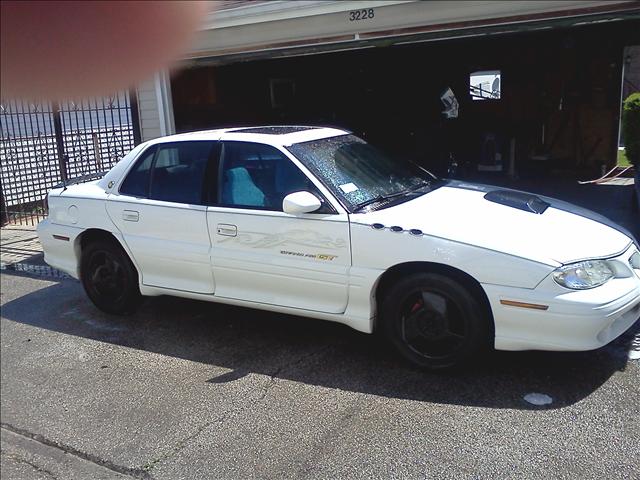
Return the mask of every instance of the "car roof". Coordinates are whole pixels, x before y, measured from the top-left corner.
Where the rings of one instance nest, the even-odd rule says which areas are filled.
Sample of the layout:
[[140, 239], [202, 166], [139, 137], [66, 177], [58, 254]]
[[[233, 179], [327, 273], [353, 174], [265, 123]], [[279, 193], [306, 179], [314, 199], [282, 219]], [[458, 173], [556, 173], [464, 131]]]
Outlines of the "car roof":
[[220, 140], [237, 141], [246, 141], [269, 144], [276, 146], [287, 146], [298, 143], [348, 134], [352, 132], [336, 128], [313, 126], [279, 125], [274, 126], [260, 126], [227, 128], [192, 132], [163, 137], [153, 140], [147, 143], [152, 144], [186, 141]]

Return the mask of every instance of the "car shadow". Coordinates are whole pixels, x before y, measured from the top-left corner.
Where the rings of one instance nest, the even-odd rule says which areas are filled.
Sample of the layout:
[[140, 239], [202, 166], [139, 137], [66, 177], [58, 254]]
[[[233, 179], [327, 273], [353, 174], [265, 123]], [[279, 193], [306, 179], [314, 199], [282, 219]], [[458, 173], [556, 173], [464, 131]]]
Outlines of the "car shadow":
[[553, 403], [545, 408], [562, 408], [582, 400], [600, 387], [613, 373], [626, 369], [628, 345], [640, 328], [638, 321], [630, 333], [603, 349], [581, 353], [529, 352], [496, 352], [474, 361], [463, 370], [432, 372], [416, 369], [397, 357], [382, 340], [374, 336], [360, 333], [340, 324], [212, 303], [166, 297], [148, 298], [136, 314], [128, 317], [111, 316], [98, 311], [85, 296], [79, 283], [74, 280], [48, 279], [55, 282], [4, 304], [1, 315], [8, 320], [62, 333], [229, 369], [226, 373], [205, 380], [214, 389], [218, 384], [236, 381], [250, 374], [260, 374], [307, 384], [398, 399], [493, 408], [539, 409], [522, 400], [527, 393], [543, 393], [553, 397]]

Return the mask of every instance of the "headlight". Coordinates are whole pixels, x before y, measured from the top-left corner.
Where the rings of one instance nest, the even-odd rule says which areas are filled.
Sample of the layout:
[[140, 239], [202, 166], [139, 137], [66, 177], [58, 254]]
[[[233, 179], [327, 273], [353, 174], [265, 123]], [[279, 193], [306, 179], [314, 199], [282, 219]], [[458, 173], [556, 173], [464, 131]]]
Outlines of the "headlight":
[[614, 276], [614, 273], [605, 261], [599, 260], [591, 260], [567, 265], [559, 268], [553, 273], [554, 280], [562, 286], [570, 289], [581, 290], [594, 288], [604, 284]]

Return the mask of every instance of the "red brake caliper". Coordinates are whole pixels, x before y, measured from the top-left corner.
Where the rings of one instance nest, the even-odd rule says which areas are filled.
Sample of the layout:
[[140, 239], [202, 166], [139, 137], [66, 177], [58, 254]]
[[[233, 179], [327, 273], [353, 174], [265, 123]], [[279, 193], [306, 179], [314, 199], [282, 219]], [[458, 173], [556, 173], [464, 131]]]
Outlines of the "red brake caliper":
[[423, 302], [422, 300], [418, 300], [413, 306], [411, 309], [410, 313], [414, 313], [418, 310], [423, 306]]

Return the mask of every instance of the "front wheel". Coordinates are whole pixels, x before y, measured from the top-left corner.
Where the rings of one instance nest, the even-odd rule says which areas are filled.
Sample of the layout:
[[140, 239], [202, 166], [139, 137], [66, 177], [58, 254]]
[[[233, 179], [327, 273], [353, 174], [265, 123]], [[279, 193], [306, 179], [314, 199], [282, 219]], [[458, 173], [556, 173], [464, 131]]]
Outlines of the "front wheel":
[[132, 313], [138, 305], [141, 298], [139, 289], [137, 272], [131, 261], [121, 246], [109, 241], [97, 241], [90, 244], [83, 249], [81, 261], [81, 281], [88, 296], [95, 305], [102, 311], [113, 314], [125, 314]]
[[481, 303], [464, 285], [453, 279], [444, 275], [432, 273], [418, 273], [409, 276], [398, 282], [388, 293], [382, 303], [382, 327], [386, 336], [401, 355], [417, 366], [434, 369], [458, 366], [489, 348], [491, 341], [490, 319], [488, 313]]

